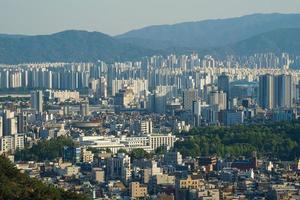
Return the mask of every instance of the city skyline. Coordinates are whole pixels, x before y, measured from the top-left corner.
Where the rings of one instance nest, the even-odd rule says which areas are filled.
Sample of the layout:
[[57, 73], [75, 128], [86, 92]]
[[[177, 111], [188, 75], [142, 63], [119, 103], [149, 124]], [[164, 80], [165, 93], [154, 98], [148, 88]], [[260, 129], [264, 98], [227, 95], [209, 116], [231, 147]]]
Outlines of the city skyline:
[[118, 0], [54, 0], [50, 1], [30, 0], [0, 0], [0, 199], [16, 199], [129, 200], [263, 200], [300, 199], [300, 1], [290, 0], [189, 0], [185, 1], [173, 0]]
[[[73, 29], [78, 30], [99, 31], [111, 35], [118, 35], [134, 29], [142, 28], [148, 26], [156, 25], [173, 24], [191, 21], [199, 21], [211, 19], [222, 19], [242, 16], [257, 13], [300, 13], [300, 2], [288, 0], [284, 5], [280, 0], [249, 1], [249, 0], [242, 1], [230, 0], [225, 3], [217, 0], [211, 1], [198, 1], [192, 0], [181, 2], [175, 2], [168, 0], [161, 2], [157, 0], [149, 2], [133, 0], [129, 2], [107, 1], [100, 1], [91, 0], [87, 2], [73, 1], [71, 5], [69, 1], [52, 1], [48, 3], [31, 0], [22, 2], [14, 0], [10, 1], [4, 1], [0, 2], [0, 33], [7, 34], [22, 34], [29, 35], [48, 34], [65, 30]], [[214, 7], [218, 4], [221, 6]], [[211, 12], [213, 8], [214, 12]]]

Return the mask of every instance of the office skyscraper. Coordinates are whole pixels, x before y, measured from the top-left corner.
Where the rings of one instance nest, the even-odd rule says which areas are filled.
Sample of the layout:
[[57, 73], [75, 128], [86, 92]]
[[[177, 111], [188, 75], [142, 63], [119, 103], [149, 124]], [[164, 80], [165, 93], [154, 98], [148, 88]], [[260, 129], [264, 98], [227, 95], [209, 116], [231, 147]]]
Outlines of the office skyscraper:
[[192, 107], [193, 112], [194, 126], [200, 126], [201, 124], [201, 108], [202, 104], [201, 100], [196, 100], [198, 101], [193, 101], [193, 109]]
[[226, 109], [228, 109], [229, 105], [230, 92], [229, 77], [229, 76], [224, 73], [219, 76], [218, 75], [218, 80], [217, 84], [219, 92], [220, 91], [224, 91], [222, 92], [226, 93]]
[[259, 81], [259, 103], [262, 108], [272, 109], [275, 108], [290, 108], [292, 107], [293, 95], [292, 88], [293, 84], [291, 75], [286, 75], [284, 74], [276, 76], [268, 74], [260, 76]]
[[227, 108], [227, 94], [222, 91], [212, 91], [209, 95], [208, 101], [209, 105], [214, 106], [220, 110], [226, 110]]
[[26, 130], [27, 126], [27, 117], [25, 116], [23, 112], [21, 112], [17, 114], [17, 132], [20, 133], [24, 133], [28, 130]]
[[183, 91], [183, 104], [184, 110], [188, 111], [192, 111], [193, 105], [193, 101], [197, 101], [198, 99], [198, 91], [195, 89], [188, 89]]
[[292, 76], [290, 75], [285, 75], [284, 74], [277, 76], [275, 79], [275, 101], [276, 107], [283, 108], [281, 107], [287, 108], [291, 108], [292, 106]]
[[0, 116], [0, 138], [3, 137], [3, 118], [4, 117]]
[[36, 110], [37, 113], [42, 113], [43, 111], [43, 92], [41, 91], [35, 91], [31, 92], [31, 98], [32, 108]]
[[261, 75], [259, 78], [259, 104], [262, 108], [267, 109], [273, 109], [274, 107], [274, 97], [275, 99], [274, 90], [274, 76], [269, 74], [264, 74], [266, 75]]

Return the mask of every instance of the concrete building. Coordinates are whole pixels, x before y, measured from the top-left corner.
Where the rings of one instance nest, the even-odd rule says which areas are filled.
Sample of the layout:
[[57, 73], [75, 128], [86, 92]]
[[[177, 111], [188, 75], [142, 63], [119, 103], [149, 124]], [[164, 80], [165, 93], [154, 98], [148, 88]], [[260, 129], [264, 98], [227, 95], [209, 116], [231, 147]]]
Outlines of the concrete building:
[[3, 134], [1, 135], [6, 136], [8, 136], [13, 135], [17, 133], [17, 122], [15, 116], [15, 112], [11, 111], [7, 109], [5, 109], [3, 113], [2, 122]]
[[217, 106], [219, 112], [221, 110], [226, 110], [227, 108], [227, 94], [222, 91], [212, 91], [209, 95], [208, 100], [208, 104], [212, 106]]
[[90, 114], [89, 107], [89, 103], [87, 99], [80, 102], [80, 115], [83, 116], [88, 116]]
[[192, 175], [188, 175], [186, 178], [182, 178], [176, 179], [175, 188], [175, 194], [176, 200], [184, 200], [188, 199], [189, 194], [191, 190], [198, 191], [196, 190], [200, 190], [204, 188], [204, 181], [202, 180], [197, 176]]
[[92, 174], [93, 180], [99, 183], [104, 183], [105, 181], [105, 171], [103, 169], [99, 168], [93, 168], [92, 170]]
[[126, 89], [124, 90], [119, 90], [119, 92], [115, 94], [114, 102], [116, 106], [122, 107], [125, 108], [130, 108], [134, 103], [134, 99], [135, 99], [134, 95], [135, 95], [132, 89]]
[[225, 116], [226, 114], [225, 124], [229, 126], [231, 125], [235, 125], [242, 124], [244, 121], [244, 112], [242, 111], [226, 111], [226, 112]]
[[4, 117], [0, 116], [0, 138], [4, 136], [3, 133], [3, 118]]
[[172, 151], [170, 152], [166, 152], [164, 155], [164, 162], [168, 164], [177, 165], [181, 165], [182, 163], [182, 156], [180, 152]]
[[176, 139], [174, 135], [170, 134], [152, 134], [148, 136], [149, 140], [149, 144], [152, 150], [154, 150], [158, 148], [159, 147], [164, 146], [168, 149], [172, 148], [174, 145]]
[[193, 106], [193, 102], [198, 100], [198, 91], [194, 89], [186, 89], [188, 90], [184, 90], [182, 94], [183, 94], [183, 106], [184, 110], [188, 111], [192, 111]]
[[90, 151], [89, 151], [84, 148], [83, 147], [81, 154], [82, 158], [82, 162], [85, 163], [92, 163], [94, 159], [94, 154]]
[[195, 177], [191, 175], [188, 175], [187, 178], [180, 179], [176, 180], [176, 189], [200, 189], [204, 186], [203, 179], [202, 181], [199, 177]]
[[0, 154], [9, 152], [13, 153], [14, 152], [18, 149], [24, 149], [25, 145], [25, 138], [24, 134], [17, 134], [13, 135], [0, 137]]
[[283, 108], [292, 108], [293, 98], [292, 85], [293, 87], [292, 77], [291, 75], [287, 75], [283, 74], [275, 77], [275, 88], [274, 86], [275, 92], [274, 91], [275, 99], [275, 103], [276, 107]]
[[150, 119], [146, 119], [148, 120], [142, 120], [140, 123], [140, 133], [145, 134], [152, 134], [153, 130], [151, 129], [153, 129], [152, 120]]
[[148, 80], [142, 79], [137, 79], [135, 80], [132, 79], [128, 80], [113, 80], [112, 83], [112, 96], [115, 96], [118, 91], [121, 90], [128, 88], [128, 89], [132, 89], [132, 90], [136, 97], [140, 97], [145, 93], [143, 92], [148, 91]]
[[264, 75], [261, 75], [259, 78], [259, 104], [262, 108], [267, 109], [273, 109], [274, 107], [275, 102], [274, 85], [274, 78], [272, 75], [268, 74]]
[[54, 90], [56, 91], [51, 91], [53, 99], [57, 100], [59, 102], [65, 102], [67, 100], [76, 101], [77, 103], [80, 99], [80, 96], [78, 91], [61, 90]]
[[107, 159], [106, 178], [109, 180], [120, 180], [124, 182], [125, 184], [129, 182], [131, 179], [131, 167], [130, 156], [127, 155], [123, 153], [118, 153], [117, 156], [113, 157]]
[[294, 87], [293, 80], [291, 75], [282, 74], [278, 75], [264, 74], [266, 75], [261, 75], [259, 78], [259, 103], [261, 107], [266, 109], [281, 108], [291, 108], [293, 105], [294, 96], [293, 87]]
[[220, 91], [224, 91], [222, 92], [226, 94], [226, 100], [225, 109], [228, 109], [230, 96], [230, 91], [229, 76], [224, 73], [223, 73], [219, 76], [218, 77], [217, 84], [219, 92]]
[[148, 194], [147, 190], [147, 186], [142, 185], [138, 182], [131, 182], [129, 185], [129, 191], [131, 199], [136, 199], [145, 198]]
[[161, 168], [157, 166], [157, 162], [153, 160], [152, 159], [150, 167], [144, 169], [143, 172], [144, 172], [143, 175], [143, 179], [144, 183], [150, 183], [148, 182], [152, 179], [150, 178], [157, 175], [162, 175], [163, 173], [163, 172], [162, 168]]
[[193, 112], [193, 120], [194, 126], [200, 126], [201, 124], [202, 115], [201, 114], [202, 101], [200, 100], [196, 100], [198, 101], [193, 101], [192, 114]]

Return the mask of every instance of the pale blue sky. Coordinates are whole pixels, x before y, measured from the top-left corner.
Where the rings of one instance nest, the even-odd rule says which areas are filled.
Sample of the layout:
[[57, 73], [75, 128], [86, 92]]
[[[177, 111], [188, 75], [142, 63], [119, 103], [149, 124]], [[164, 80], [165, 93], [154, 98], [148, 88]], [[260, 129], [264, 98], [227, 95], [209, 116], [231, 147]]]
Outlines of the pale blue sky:
[[288, 13], [300, 13], [300, 0], [0, 0], [0, 33], [27, 34], [46, 34], [60, 31], [68, 29], [76, 29], [94, 31], [98, 31], [113, 35], [119, 34], [134, 29], [150, 25], [165, 24], [172, 24], [187, 21], [194, 21], [206, 19], [224, 18], [233, 17], [256, 13], [269, 13], [273, 12]]

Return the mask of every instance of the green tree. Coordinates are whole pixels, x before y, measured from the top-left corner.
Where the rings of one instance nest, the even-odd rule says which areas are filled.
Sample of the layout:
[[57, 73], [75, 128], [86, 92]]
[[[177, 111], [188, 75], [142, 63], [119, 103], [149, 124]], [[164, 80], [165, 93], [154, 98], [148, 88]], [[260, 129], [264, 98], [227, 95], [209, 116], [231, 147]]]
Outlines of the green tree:
[[139, 148], [135, 149], [133, 149], [130, 153], [131, 158], [132, 160], [137, 159], [142, 159], [144, 158], [149, 159], [151, 158], [151, 154], [150, 154], [143, 149]]
[[127, 154], [127, 151], [124, 149], [120, 149], [116, 152], [119, 153], [123, 153]]
[[222, 156], [230, 154], [234, 156], [245, 155], [249, 155], [252, 151], [256, 151], [260, 154], [265, 155], [271, 155], [279, 158], [283, 160], [289, 160], [300, 156], [300, 121], [293, 121], [291, 122], [284, 122], [254, 125], [240, 125], [229, 127], [217, 127], [213, 126], [209, 127], [203, 127], [195, 128], [188, 132], [184, 133], [184, 141], [180, 140], [175, 143], [175, 149], [179, 150], [184, 156], [195, 156], [216, 154]]

